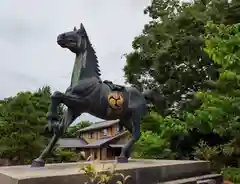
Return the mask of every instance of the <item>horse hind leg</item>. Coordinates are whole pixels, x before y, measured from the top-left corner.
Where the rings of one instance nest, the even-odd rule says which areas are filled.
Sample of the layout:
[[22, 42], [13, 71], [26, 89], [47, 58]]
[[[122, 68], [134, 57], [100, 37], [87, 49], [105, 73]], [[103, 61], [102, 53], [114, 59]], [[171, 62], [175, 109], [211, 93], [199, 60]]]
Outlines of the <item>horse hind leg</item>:
[[60, 137], [63, 136], [63, 135], [67, 129], [72, 123], [76, 118], [77, 116], [73, 114], [73, 112], [72, 111], [68, 109], [67, 112], [59, 125], [59, 131], [56, 131], [53, 136], [50, 142], [37, 159], [33, 160], [31, 167], [44, 167], [45, 165], [45, 159], [50, 153], [53, 149]]
[[128, 161], [126, 160], [130, 157], [131, 149], [135, 142], [138, 141], [141, 135], [140, 131], [140, 127], [141, 115], [142, 117], [141, 113], [135, 112], [134, 112], [131, 119], [132, 125], [132, 129], [130, 129], [130, 126], [126, 126], [127, 129], [132, 133], [132, 137], [131, 138], [123, 148], [119, 158], [118, 161], [118, 162], [123, 163]]

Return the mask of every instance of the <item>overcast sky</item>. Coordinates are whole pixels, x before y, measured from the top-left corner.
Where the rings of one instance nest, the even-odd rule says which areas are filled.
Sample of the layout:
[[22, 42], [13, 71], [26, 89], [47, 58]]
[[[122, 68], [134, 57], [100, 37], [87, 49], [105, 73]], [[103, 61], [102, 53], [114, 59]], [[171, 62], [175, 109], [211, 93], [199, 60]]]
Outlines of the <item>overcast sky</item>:
[[[0, 99], [14, 95], [20, 91], [29, 90], [33, 91], [44, 85], [50, 85], [53, 90], [58, 90], [64, 92], [70, 83], [70, 79], [73, 66], [74, 57], [73, 53], [63, 49], [57, 45], [56, 40], [57, 35], [67, 31], [72, 30], [74, 26], [79, 26], [82, 21], [99, 58], [102, 79], [107, 79], [119, 84], [124, 84], [123, 72], [122, 70], [125, 63], [125, 59], [122, 55], [131, 51], [131, 43], [134, 37], [140, 34], [143, 28], [144, 24], [148, 22], [148, 17], [143, 14], [143, 10], [150, 2], [150, 0], [51, 0], [43, 0], [39, 1], [33, 0], [1, 0], [0, 7], [0, 80], [1, 87], [0, 94]], [[85, 114], [80, 119], [95, 121], [98, 119]]]

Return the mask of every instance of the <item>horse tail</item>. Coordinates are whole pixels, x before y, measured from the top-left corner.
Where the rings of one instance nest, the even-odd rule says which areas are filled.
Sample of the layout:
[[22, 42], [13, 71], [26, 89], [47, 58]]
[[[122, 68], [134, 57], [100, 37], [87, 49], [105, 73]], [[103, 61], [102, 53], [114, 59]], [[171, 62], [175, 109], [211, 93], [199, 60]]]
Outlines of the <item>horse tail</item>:
[[165, 106], [167, 101], [166, 100], [165, 96], [162, 93], [155, 89], [151, 89], [153, 90], [147, 90], [143, 92], [142, 93], [142, 94], [147, 102], [148, 105], [150, 103], [159, 108], [161, 108]]
[[152, 94], [152, 90], [146, 90], [148, 91], [143, 91], [142, 94], [147, 102], [148, 103], [153, 103], [153, 105], [155, 100], [153, 98]]

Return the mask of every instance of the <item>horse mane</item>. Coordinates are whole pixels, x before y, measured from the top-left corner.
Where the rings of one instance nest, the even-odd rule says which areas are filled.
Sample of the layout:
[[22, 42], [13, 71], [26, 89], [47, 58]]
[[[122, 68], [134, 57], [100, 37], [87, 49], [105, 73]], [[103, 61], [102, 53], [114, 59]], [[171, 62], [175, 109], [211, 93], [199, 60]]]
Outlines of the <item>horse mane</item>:
[[87, 72], [87, 76], [93, 76], [98, 78], [99, 79], [100, 79], [101, 73], [99, 72], [101, 72], [99, 68], [98, 59], [96, 55], [96, 51], [94, 49], [92, 45], [85, 29], [82, 23], [80, 26], [80, 30], [79, 30], [81, 34], [85, 37], [87, 42], [87, 46], [86, 65], [85, 72]]

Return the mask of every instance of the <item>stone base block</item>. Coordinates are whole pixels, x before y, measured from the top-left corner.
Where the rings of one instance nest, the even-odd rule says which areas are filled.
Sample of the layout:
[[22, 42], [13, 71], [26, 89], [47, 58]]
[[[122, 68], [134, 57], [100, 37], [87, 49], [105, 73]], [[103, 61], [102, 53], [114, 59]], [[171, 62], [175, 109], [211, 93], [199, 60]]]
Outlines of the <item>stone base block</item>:
[[[134, 160], [130, 159], [127, 163], [117, 163], [116, 167], [116, 171], [124, 174], [125, 176], [130, 175], [131, 177], [127, 184], [153, 184], [169, 182], [173, 181], [182, 183], [188, 178], [193, 178], [202, 177], [211, 174], [210, 167], [210, 163], [203, 161], [194, 161], [166, 160]], [[85, 164], [90, 162], [79, 162], [77, 163], [48, 164], [44, 167], [18, 166], [0, 167], [0, 184], [56, 184], [80, 184], [88, 181], [88, 179], [80, 168]], [[116, 164], [116, 161], [103, 161], [93, 165], [100, 171], [104, 171], [107, 165], [111, 165]], [[193, 180], [184, 183], [192, 183], [196, 184], [198, 180]], [[204, 179], [210, 179], [212, 178], [206, 177]]]

